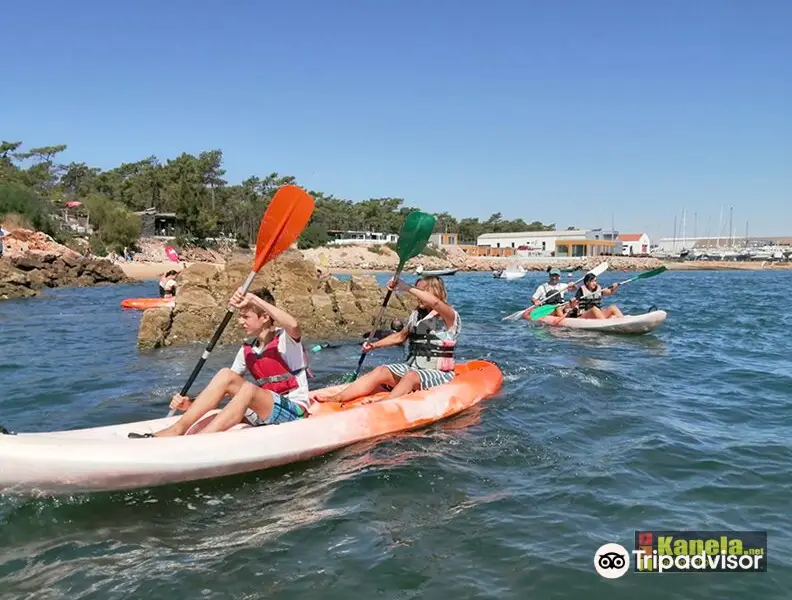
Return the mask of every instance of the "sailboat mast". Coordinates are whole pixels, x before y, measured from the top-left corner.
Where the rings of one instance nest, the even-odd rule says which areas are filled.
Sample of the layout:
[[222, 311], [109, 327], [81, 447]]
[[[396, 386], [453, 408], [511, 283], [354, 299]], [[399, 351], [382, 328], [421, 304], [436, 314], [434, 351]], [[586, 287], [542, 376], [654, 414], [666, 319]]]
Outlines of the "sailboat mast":
[[683, 250], [687, 248], [686, 227], [686, 209], [683, 209], [682, 222], [682, 248]]
[[717, 236], [716, 246], [720, 248], [720, 238], [722, 230], [723, 224], [723, 207], [721, 207], [719, 221]]

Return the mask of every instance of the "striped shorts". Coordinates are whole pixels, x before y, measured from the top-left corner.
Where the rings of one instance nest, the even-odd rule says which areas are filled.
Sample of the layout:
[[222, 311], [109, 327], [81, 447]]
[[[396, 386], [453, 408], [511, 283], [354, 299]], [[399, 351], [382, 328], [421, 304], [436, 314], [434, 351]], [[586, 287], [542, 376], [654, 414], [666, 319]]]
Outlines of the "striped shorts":
[[454, 378], [455, 374], [453, 371], [443, 371], [432, 369], [420, 369], [406, 363], [398, 363], [394, 364], [383, 365], [395, 376], [401, 378], [409, 371], [413, 371], [418, 373], [420, 381], [420, 389], [423, 390], [446, 383]]
[[249, 424], [255, 427], [267, 425], [279, 424], [307, 417], [307, 412], [300, 405], [277, 393], [271, 392], [273, 396], [274, 402], [273, 408], [270, 414], [267, 418], [263, 418], [249, 407], [246, 411], [244, 417]]

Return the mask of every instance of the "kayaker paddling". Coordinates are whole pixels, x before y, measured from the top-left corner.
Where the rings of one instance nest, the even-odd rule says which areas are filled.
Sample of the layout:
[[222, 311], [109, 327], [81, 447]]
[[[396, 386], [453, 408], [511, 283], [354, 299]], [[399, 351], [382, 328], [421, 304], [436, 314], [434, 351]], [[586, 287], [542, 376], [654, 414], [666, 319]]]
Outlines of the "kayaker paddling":
[[589, 272], [584, 278], [583, 285], [577, 290], [574, 301], [562, 315], [554, 314], [556, 316], [564, 316], [570, 318], [597, 319], [618, 318], [624, 316], [619, 308], [613, 305], [601, 309], [602, 297], [614, 294], [620, 285], [615, 283], [606, 288], [602, 288], [598, 283], [596, 275]]
[[405, 363], [389, 364], [377, 367], [352, 383], [337, 395], [313, 398], [320, 402], [335, 402], [344, 403], [370, 394], [380, 386], [392, 388], [387, 398], [397, 398], [419, 389], [424, 390], [448, 382], [454, 378], [455, 352], [456, 343], [461, 327], [461, 320], [454, 308], [447, 303], [447, 292], [441, 277], [427, 276], [419, 279], [413, 287], [400, 280], [391, 279], [387, 285], [389, 289], [409, 292], [418, 300], [418, 307], [411, 314], [404, 328], [378, 341], [363, 344], [363, 353], [375, 349], [398, 345], [409, 342], [408, 357]]
[[[306, 357], [301, 341], [300, 323], [284, 310], [276, 307], [273, 296], [266, 290], [243, 294], [241, 288], [231, 297], [230, 304], [239, 309], [239, 323], [249, 338], [240, 349], [231, 367], [221, 369], [193, 402], [187, 397], [175, 394], [170, 405], [171, 409], [186, 411], [178, 421], [171, 426], [154, 434], [141, 434], [131, 433], [128, 437], [162, 437], [183, 435], [210, 410], [215, 409], [226, 396], [233, 396], [228, 403], [200, 433], [211, 433], [226, 430], [244, 421], [254, 426], [277, 424], [307, 417], [309, 404], [307, 374], [308, 369]], [[255, 384], [243, 379], [247, 372], [254, 378]]]
[[[566, 291], [573, 292], [577, 287], [572, 283], [561, 283], [561, 271], [555, 267], [548, 270], [548, 282], [541, 284], [536, 290], [531, 299], [534, 306], [543, 305], [558, 305], [564, 303], [564, 295]], [[562, 307], [560, 307], [552, 314], [556, 316], [564, 316]]]

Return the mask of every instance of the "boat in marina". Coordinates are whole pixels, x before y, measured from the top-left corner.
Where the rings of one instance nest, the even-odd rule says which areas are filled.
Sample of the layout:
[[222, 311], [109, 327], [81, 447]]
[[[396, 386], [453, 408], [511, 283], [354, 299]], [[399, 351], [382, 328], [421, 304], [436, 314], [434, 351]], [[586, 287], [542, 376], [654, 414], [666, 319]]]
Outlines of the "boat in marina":
[[510, 265], [507, 269], [499, 271], [493, 272], [493, 277], [497, 279], [501, 279], [512, 280], [524, 278], [527, 273], [523, 267], [519, 265], [516, 266]]

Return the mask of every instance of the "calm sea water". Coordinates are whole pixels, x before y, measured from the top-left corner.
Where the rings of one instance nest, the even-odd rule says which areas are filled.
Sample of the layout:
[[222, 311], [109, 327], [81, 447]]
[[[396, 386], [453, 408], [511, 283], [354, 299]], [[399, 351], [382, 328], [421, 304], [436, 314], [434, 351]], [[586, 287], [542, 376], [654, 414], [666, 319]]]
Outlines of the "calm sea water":
[[[789, 598], [792, 585], [792, 515], [789, 511], [792, 408], [792, 318], [786, 309], [792, 273], [743, 272], [671, 272], [624, 287], [614, 298], [625, 311], [641, 311], [653, 304], [670, 311], [665, 326], [647, 336], [621, 337], [569, 332], [499, 320], [525, 303], [542, 275], [508, 283], [480, 273], [447, 278], [451, 299], [463, 318], [461, 357], [495, 359], [506, 376], [501, 395], [456, 418], [414, 433], [357, 445], [299, 465], [218, 480], [146, 490], [45, 499], [0, 498], [0, 598], [148, 598], [385, 598], [389, 599], [510, 598]], [[51, 291], [36, 299], [0, 302], [0, 422], [15, 430], [37, 431], [101, 425], [164, 416], [168, 397], [182, 386], [203, 345], [141, 353], [134, 348], [140, 313], [118, 308], [122, 298], [156, 295], [155, 282], [126, 286]], [[768, 530], [769, 572], [762, 574], [628, 574], [617, 580], [602, 579], [592, 567], [595, 550], [608, 541], [630, 547], [636, 529]], [[313, 354], [314, 386], [335, 382], [356, 364], [359, 348], [352, 345]], [[194, 389], [232, 359], [235, 348], [216, 348]], [[371, 354], [366, 366], [399, 359], [398, 349]], [[613, 273], [601, 277], [606, 283], [628, 277]]]

